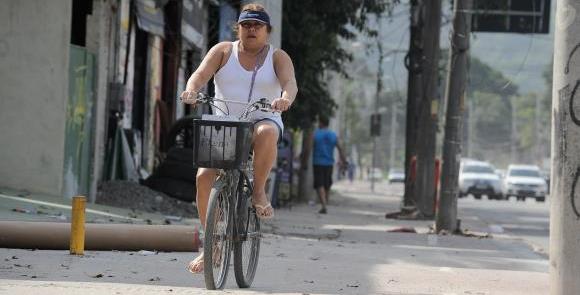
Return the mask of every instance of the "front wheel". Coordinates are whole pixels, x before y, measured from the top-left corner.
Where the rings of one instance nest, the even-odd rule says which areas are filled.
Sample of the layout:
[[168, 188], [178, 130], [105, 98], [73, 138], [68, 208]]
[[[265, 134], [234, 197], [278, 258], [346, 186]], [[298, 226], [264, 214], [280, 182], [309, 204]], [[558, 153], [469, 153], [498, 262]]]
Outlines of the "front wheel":
[[237, 284], [241, 288], [247, 288], [251, 286], [256, 272], [259, 256], [261, 232], [260, 231], [260, 223], [255, 210], [251, 204], [251, 199], [252, 191], [247, 179], [242, 179], [241, 184], [238, 190], [238, 202], [235, 239], [234, 246], [234, 271]]
[[206, 288], [210, 290], [223, 289], [227, 278], [229, 262], [232, 244], [231, 239], [233, 228], [230, 221], [232, 217], [232, 208], [231, 204], [230, 191], [224, 180], [218, 179], [212, 189], [210, 194], [206, 221], [204, 245], [204, 276]]

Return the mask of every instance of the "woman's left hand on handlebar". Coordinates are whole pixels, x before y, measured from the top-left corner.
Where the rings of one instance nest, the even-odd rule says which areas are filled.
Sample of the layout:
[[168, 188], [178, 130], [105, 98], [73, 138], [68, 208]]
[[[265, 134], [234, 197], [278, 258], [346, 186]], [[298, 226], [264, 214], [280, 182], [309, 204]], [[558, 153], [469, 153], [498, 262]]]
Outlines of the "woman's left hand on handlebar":
[[197, 92], [189, 91], [184, 91], [180, 96], [182, 102], [186, 104], [197, 104], [197, 97], [198, 93]]
[[285, 98], [276, 98], [278, 99], [274, 99], [271, 104], [273, 110], [276, 111], [282, 112], [286, 111], [290, 108], [291, 104], [290, 100], [289, 100]]

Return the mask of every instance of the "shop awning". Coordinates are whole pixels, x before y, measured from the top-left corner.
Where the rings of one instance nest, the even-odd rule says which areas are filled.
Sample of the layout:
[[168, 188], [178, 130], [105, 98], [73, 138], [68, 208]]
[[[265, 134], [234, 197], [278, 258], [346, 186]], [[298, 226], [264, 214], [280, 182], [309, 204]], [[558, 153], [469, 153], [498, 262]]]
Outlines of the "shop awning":
[[186, 41], [192, 44], [201, 49], [204, 43], [203, 28], [203, 22], [204, 18], [203, 9], [203, 0], [183, 0], [182, 28], [182, 35]]
[[164, 37], [164, 28], [165, 24], [164, 19], [163, 4], [164, 6], [165, 1], [159, 0], [136, 0], [136, 8], [137, 23], [140, 29], [155, 35], [159, 36]]

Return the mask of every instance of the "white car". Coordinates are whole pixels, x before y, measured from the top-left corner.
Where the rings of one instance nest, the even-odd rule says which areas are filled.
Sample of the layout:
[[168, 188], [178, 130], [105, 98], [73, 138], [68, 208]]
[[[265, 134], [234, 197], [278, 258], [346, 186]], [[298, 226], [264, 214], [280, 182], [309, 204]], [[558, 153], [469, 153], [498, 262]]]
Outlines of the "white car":
[[390, 169], [388, 175], [388, 179], [389, 183], [393, 183], [398, 182], [404, 183], [405, 181], [405, 173], [403, 169], [402, 169], [392, 168], [394, 169]]
[[381, 181], [383, 178], [383, 173], [381, 169], [379, 168], [375, 168], [371, 169], [370, 173], [368, 176], [369, 180]]
[[488, 199], [495, 199], [500, 200], [504, 199], [502, 191], [501, 181], [499, 176], [492, 165], [486, 162], [471, 160], [461, 161], [459, 173], [459, 187], [460, 197], [464, 197], [469, 194], [473, 195], [475, 199], [481, 199], [483, 195], [487, 195]]
[[547, 181], [542, 177], [540, 167], [533, 165], [510, 165], [504, 180], [504, 193], [507, 199], [512, 196], [516, 197], [518, 201], [525, 201], [526, 198], [533, 198], [538, 202], [544, 202], [548, 190]]

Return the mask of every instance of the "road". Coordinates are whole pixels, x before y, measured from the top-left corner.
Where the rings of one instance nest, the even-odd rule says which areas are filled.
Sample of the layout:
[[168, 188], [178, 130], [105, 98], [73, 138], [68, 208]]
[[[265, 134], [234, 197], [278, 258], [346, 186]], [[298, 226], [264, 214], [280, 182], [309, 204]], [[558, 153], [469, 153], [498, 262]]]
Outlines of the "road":
[[[476, 200], [471, 196], [458, 200], [458, 219], [477, 219], [475, 220], [469, 220], [471, 228], [462, 228], [475, 231], [484, 232], [488, 232], [497, 237], [516, 238], [522, 239], [529, 244], [539, 253], [546, 254], [546, 258], [549, 251], [549, 220], [550, 208], [549, 195], [546, 202], [542, 203], [538, 203], [534, 200], [529, 199], [524, 202], [518, 202], [513, 198], [508, 201], [487, 200], [485, 197], [480, 200]], [[390, 194], [397, 195], [402, 197], [404, 188], [402, 184], [387, 184], [386, 182], [382, 184], [382, 188], [388, 190]]]
[[508, 235], [512, 237], [520, 238], [532, 245], [537, 252], [549, 254], [549, 220], [550, 208], [549, 199], [544, 203], [538, 203], [533, 200], [529, 199], [524, 202], [517, 202], [513, 198], [509, 201], [481, 200], [476, 200], [470, 197], [459, 200], [459, 215], [476, 216], [487, 224], [488, 231], [495, 235]]
[[[523, 228], [529, 218], [542, 218], [541, 209], [537, 212], [526, 207], [539, 208], [545, 205], [461, 199], [459, 212], [465, 228], [488, 231], [493, 224], [506, 225], [506, 232], [487, 238], [428, 234], [432, 221], [424, 220], [401, 220], [385, 219], [385, 213], [399, 211], [403, 186], [384, 183], [377, 184], [375, 192], [370, 192], [368, 183], [360, 182], [351, 183], [337, 182], [331, 195], [328, 215], [317, 214], [318, 205], [296, 204], [292, 207], [276, 209], [276, 219], [262, 224], [264, 233], [257, 276], [251, 288], [246, 290], [238, 289], [232, 274], [229, 278], [224, 292], [206, 292], [202, 275], [191, 275], [184, 270], [185, 266], [196, 253], [161, 252], [87, 251], [83, 257], [72, 256], [65, 250], [0, 249], [0, 294], [43, 294], [47, 295], [100, 294], [298, 294], [502, 294], [542, 295], [549, 293], [548, 259], [534, 251], [525, 243], [504, 234], [512, 230], [507, 224], [517, 224], [516, 228]], [[510, 212], [525, 219], [500, 216]], [[399, 232], [399, 229], [413, 229], [418, 233]], [[493, 217], [492, 222], [484, 218]]]

